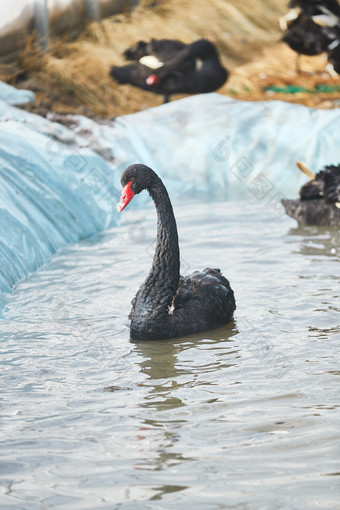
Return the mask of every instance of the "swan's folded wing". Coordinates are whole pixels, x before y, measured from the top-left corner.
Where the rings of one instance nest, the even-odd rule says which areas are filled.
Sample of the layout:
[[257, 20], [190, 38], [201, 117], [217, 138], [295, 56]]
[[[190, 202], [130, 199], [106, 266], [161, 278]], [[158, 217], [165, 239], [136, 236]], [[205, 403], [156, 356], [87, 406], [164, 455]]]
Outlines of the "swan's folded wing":
[[208, 268], [201, 272], [196, 272], [185, 278], [181, 277], [179, 288], [175, 298], [173, 315], [175, 321], [184, 322], [188, 323], [193, 330], [196, 325], [197, 331], [205, 329], [213, 328], [230, 321], [236, 307], [234, 294], [227, 279], [221, 274], [220, 270]]
[[324, 187], [324, 197], [326, 202], [331, 203], [338, 203], [340, 200], [340, 165], [337, 166], [331, 165], [325, 168], [324, 175], [325, 173], [324, 182], [325, 180]]

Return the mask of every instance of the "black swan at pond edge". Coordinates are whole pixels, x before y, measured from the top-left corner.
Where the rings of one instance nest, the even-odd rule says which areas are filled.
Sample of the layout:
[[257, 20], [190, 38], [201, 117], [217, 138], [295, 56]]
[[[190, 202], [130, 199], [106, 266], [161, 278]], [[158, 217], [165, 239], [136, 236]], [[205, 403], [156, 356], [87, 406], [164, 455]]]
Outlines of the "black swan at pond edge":
[[340, 74], [340, 23], [339, 21], [338, 32], [338, 37], [327, 47], [328, 60], [331, 66], [333, 66], [335, 73]]
[[215, 328], [231, 321], [236, 306], [233, 292], [227, 279], [223, 277], [219, 269], [212, 269], [208, 268], [201, 272], [197, 271], [186, 277], [180, 276], [180, 260], [177, 229], [176, 222], [168, 193], [162, 181], [153, 170], [143, 164], [135, 164], [128, 167], [122, 174], [121, 181], [123, 189], [117, 209], [120, 213], [135, 195], [146, 189], [154, 201], [157, 213], [157, 242], [151, 270], [132, 302], [130, 334], [131, 338], [135, 340], [150, 340], [175, 338]]
[[[287, 44], [299, 55], [318, 55], [326, 51], [334, 42], [338, 37], [340, 17], [340, 7], [337, 0], [290, 0], [289, 5], [290, 11], [280, 19], [280, 25], [282, 29], [286, 31], [282, 39]], [[297, 70], [299, 70], [297, 60]]]
[[298, 167], [307, 174], [311, 180], [302, 186], [300, 190], [300, 200], [282, 200], [286, 213], [297, 220], [299, 224], [306, 225], [335, 226], [340, 225], [340, 166], [329, 165], [315, 175], [299, 162]]
[[164, 102], [168, 102], [171, 95], [176, 94], [192, 94], [213, 92], [222, 86], [228, 78], [228, 72], [221, 64], [215, 47], [209, 40], [201, 39], [189, 44], [185, 44], [179, 41], [166, 39], [158, 40], [153, 39], [149, 42], [139, 41], [136, 45], [129, 48], [124, 52], [125, 58], [135, 63], [123, 66], [113, 66], [109, 74], [120, 84], [130, 84], [142, 89], [164, 96]]

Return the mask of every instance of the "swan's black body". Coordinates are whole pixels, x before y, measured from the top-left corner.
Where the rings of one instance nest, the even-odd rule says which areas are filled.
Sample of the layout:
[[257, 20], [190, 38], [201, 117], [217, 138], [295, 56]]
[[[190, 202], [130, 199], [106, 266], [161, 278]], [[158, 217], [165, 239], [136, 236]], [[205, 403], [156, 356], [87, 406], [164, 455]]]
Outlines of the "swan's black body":
[[282, 202], [288, 215], [296, 219], [299, 224], [308, 225], [322, 225], [327, 226], [340, 225], [340, 165], [336, 166], [331, 165], [326, 167], [316, 175], [315, 180], [307, 183], [301, 187], [300, 194], [300, 200], [283, 200]]
[[157, 244], [150, 273], [140, 288], [132, 302], [130, 334], [132, 339], [139, 340], [149, 340], [174, 338], [214, 328], [229, 322], [232, 318], [236, 306], [233, 292], [227, 279], [223, 277], [219, 269], [212, 269], [208, 268], [201, 272], [195, 272], [191, 275], [184, 278], [180, 276], [180, 263], [177, 228], [172, 206], [166, 189], [163, 183], [156, 173], [148, 167], [139, 164], [128, 167], [124, 172], [121, 179], [123, 188], [130, 187], [133, 196], [146, 188], [154, 201], [157, 213]]
[[282, 39], [286, 43], [295, 51], [299, 54], [308, 55], [317, 55], [327, 51], [328, 47], [337, 37], [338, 31], [337, 27], [332, 25], [333, 19], [328, 20], [327, 25], [327, 15], [332, 17], [333, 14], [335, 18], [340, 17], [340, 7], [337, 0], [291, 0], [288, 6], [292, 9], [300, 9], [300, 12], [287, 29]]
[[[134, 62], [128, 65], [111, 67], [110, 75], [120, 84], [130, 84], [147, 91], [163, 95], [166, 103], [172, 94], [189, 94], [213, 92], [222, 86], [228, 78], [228, 72], [221, 64], [215, 47], [210, 41], [202, 39], [187, 45], [179, 41], [163, 39], [164, 40], [152, 40], [148, 43], [141, 41], [124, 52], [125, 58]], [[160, 62], [160, 67], [156, 68], [149, 67], [139, 61], [145, 57], [151, 57]], [[154, 74], [158, 80], [152, 84], [147, 84], [147, 79]]]
[[333, 66], [334, 70], [337, 74], [340, 74], [340, 25], [339, 23], [338, 32], [338, 36], [334, 41], [334, 42], [329, 45], [327, 49], [328, 59], [329, 63]]

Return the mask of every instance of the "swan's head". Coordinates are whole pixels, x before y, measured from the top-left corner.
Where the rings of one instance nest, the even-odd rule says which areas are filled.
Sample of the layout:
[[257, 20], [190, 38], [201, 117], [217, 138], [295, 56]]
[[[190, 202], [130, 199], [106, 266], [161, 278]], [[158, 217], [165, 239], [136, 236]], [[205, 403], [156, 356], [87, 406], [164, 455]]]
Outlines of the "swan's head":
[[155, 182], [159, 179], [156, 173], [150, 168], [145, 165], [141, 164], [135, 164], [126, 168], [121, 177], [122, 191], [121, 197], [116, 209], [120, 212], [127, 206], [134, 196], [135, 194], [139, 194], [142, 190], [146, 189], [150, 190]]
[[143, 41], [140, 41], [136, 43], [136, 45], [130, 47], [124, 51], [124, 57], [128, 60], [134, 61], [138, 61], [139, 59], [147, 54], [147, 43]]

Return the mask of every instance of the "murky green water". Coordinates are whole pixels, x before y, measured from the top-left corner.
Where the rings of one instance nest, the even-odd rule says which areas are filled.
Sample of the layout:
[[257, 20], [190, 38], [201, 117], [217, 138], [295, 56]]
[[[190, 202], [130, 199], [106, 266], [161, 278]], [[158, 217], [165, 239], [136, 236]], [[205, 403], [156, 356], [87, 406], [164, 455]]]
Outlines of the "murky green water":
[[230, 509], [251, 510], [339, 508], [340, 494], [339, 474], [340, 442], [339, 404], [340, 276], [340, 235], [337, 229], [297, 228], [295, 222], [259, 203], [176, 204], [184, 274], [207, 266], [220, 267], [231, 282], [238, 303], [234, 323], [208, 333], [170, 341], [137, 343], [129, 342], [128, 321], [130, 302], [149, 269], [154, 247], [155, 209], [125, 210], [119, 227], [57, 253], [52, 262], [16, 286], [5, 309], [5, 321], [1, 321], [1, 370], [0, 374], [1, 422], [0, 503], [1, 509], [183, 509], [187, 505], [200, 510]]

